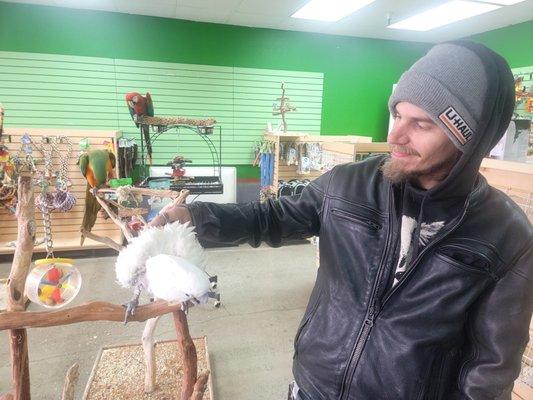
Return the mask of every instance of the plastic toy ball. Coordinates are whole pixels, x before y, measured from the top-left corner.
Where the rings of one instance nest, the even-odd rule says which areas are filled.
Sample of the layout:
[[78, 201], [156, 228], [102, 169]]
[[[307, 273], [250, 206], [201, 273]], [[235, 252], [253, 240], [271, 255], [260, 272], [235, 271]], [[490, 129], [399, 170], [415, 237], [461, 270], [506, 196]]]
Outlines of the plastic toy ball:
[[82, 280], [79, 272], [74, 266], [74, 260], [65, 258], [47, 258], [35, 260], [35, 267], [29, 274], [26, 280], [25, 291], [28, 298], [33, 302], [47, 308], [59, 308], [64, 306], [73, 300], [79, 292]]

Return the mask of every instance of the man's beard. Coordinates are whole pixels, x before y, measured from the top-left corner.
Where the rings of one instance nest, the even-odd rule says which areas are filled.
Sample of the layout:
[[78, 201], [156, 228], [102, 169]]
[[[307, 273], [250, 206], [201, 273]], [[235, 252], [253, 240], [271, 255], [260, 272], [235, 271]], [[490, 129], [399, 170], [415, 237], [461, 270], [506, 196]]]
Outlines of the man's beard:
[[453, 157], [449, 159], [445, 159], [438, 163], [421, 170], [406, 171], [406, 170], [402, 168], [402, 162], [391, 157], [385, 161], [385, 163], [381, 166], [381, 170], [386, 178], [390, 180], [393, 184], [397, 184], [409, 181], [413, 182], [417, 182], [418, 178], [424, 176], [431, 177], [436, 180], [443, 180], [451, 170], [457, 159], [457, 157]]

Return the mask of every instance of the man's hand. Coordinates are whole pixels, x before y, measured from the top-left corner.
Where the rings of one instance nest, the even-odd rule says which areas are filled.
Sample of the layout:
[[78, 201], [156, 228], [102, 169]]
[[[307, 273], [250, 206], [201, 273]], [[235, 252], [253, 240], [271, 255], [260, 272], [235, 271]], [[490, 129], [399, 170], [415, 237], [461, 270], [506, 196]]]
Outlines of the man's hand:
[[191, 222], [191, 217], [190, 213], [186, 207], [182, 204], [178, 204], [176, 199], [170, 203], [163, 207], [156, 217], [153, 218], [148, 225], [150, 227], [155, 227], [162, 226], [168, 223], [178, 221], [181, 223]]

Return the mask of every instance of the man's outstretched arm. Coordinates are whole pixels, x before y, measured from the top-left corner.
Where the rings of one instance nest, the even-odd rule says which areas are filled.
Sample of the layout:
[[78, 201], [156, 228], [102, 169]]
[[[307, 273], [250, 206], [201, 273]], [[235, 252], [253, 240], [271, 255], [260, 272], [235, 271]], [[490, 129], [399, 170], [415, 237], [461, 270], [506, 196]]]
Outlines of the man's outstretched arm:
[[187, 205], [170, 205], [164, 208], [160, 214], [150, 222], [150, 226], [159, 226], [178, 220], [183, 223], [189, 221], [194, 225], [199, 238], [210, 242], [232, 244], [248, 243], [256, 248], [263, 241], [272, 246], [280, 246], [283, 240], [300, 238], [318, 235], [320, 227], [320, 217], [324, 198], [331, 173], [326, 173], [309, 184], [299, 196], [284, 196], [277, 200], [269, 200], [263, 203], [258, 201], [242, 204], [221, 204], [206, 202], [197, 202]]

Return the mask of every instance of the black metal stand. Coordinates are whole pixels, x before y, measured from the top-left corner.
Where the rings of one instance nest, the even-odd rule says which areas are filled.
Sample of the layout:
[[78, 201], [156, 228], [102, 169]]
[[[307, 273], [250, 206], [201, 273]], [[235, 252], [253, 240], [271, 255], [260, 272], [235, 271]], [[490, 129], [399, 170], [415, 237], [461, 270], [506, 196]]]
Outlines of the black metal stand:
[[[165, 184], [165, 182], [170, 182], [169, 189], [178, 191], [184, 189], [189, 190], [191, 194], [223, 194], [223, 188], [221, 173], [222, 139], [221, 125], [209, 126], [173, 125], [157, 125], [155, 134], [150, 137], [150, 145], [153, 145], [162, 134], [168, 131], [175, 129], [178, 136], [180, 129], [186, 129], [195, 132], [205, 143], [208, 147], [211, 157], [211, 164], [213, 168], [213, 176], [202, 176], [190, 177], [187, 179], [175, 179], [168, 177], [150, 177], [147, 171], [145, 148], [145, 143], [142, 131], [142, 126], [140, 126], [141, 146], [140, 152], [141, 182], [140, 187], [150, 187], [151, 182], [157, 186]], [[210, 136], [216, 128], [218, 132], [218, 150]]]

